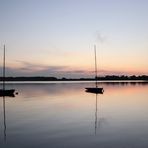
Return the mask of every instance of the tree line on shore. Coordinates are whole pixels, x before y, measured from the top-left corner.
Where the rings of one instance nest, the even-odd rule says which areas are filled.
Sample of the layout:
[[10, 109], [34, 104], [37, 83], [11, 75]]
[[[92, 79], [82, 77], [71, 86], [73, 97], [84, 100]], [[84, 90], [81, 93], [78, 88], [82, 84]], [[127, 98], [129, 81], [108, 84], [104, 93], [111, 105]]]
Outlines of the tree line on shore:
[[[68, 78], [62, 77], [64, 78], [49, 77], [39, 76], [27, 77], [23, 76], [25, 77], [4, 77], [6, 78], [0, 77], [0, 81], [4, 81], [2, 80], [9, 81], [79, 81], [96, 80], [96, 78]], [[108, 75], [104, 76], [98, 77], [97, 78], [98, 81], [113, 80], [143, 80], [148, 81], [148, 75], [135, 76], [135, 75], [130, 76], [120, 75], [122, 76], [114, 75]]]

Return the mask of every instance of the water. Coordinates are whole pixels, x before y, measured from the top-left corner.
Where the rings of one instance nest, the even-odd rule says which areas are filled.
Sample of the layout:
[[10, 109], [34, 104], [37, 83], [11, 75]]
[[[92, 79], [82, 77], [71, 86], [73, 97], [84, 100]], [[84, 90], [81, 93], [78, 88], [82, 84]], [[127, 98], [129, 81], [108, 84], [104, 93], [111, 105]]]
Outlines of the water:
[[6, 87], [16, 88], [19, 93], [16, 97], [13, 98], [5, 97], [5, 123], [3, 119], [4, 115], [3, 104], [3, 98], [0, 98], [0, 147], [3, 148], [23, 148], [38, 147], [42, 148], [46, 147], [55, 148], [128, 148], [147, 148], [148, 146], [148, 83], [102, 83], [100, 84], [105, 90], [104, 94], [98, 94], [98, 95], [85, 92], [84, 88], [95, 85], [91, 82], [85, 83], [70, 83], [28, 83], [10, 84]]

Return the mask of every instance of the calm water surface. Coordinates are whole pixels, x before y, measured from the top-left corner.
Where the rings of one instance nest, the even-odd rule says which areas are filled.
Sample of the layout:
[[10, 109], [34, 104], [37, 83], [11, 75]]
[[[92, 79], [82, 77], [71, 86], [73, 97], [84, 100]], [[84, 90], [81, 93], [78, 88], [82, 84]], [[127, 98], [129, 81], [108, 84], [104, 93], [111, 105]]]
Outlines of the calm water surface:
[[[84, 89], [85, 87], [89, 87], [95, 85], [92, 83], [82, 83], [41, 83], [35, 84], [31, 83], [17, 84], [10, 84], [6, 87], [16, 88], [19, 93], [16, 97], [12, 98], [7, 97], [4, 99], [0, 97], [0, 147], [3, 148], [28, 148], [32, 147], [51, 148], [148, 148], [148, 83], [102, 83], [99, 85], [104, 87], [105, 91], [103, 94], [98, 94], [86, 93]], [[5, 104], [5, 115], [4, 112], [4, 102]]]

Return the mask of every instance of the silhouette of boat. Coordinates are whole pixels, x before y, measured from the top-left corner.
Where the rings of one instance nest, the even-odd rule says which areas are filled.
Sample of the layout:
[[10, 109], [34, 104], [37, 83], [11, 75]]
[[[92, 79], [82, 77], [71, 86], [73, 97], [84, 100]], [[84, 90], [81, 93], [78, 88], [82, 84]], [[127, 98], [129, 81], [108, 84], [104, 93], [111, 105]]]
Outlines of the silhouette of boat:
[[15, 97], [14, 96], [15, 89], [11, 89], [7, 90], [0, 89], [0, 97], [5, 96]]
[[7, 96], [14, 97], [14, 95], [15, 89], [5, 89], [5, 46], [4, 44], [4, 49], [3, 62], [3, 89], [0, 89], [0, 97], [3, 96]]
[[96, 45], [94, 45], [95, 61], [95, 76], [96, 84], [95, 82], [96, 86], [94, 87], [89, 87], [85, 88], [86, 90], [86, 92], [94, 93], [98, 94], [97, 93], [103, 94], [104, 90], [102, 87], [98, 87], [97, 78], [97, 64], [96, 51]]
[[104, 90], [103, 88], [97, 87], [92, 88], [94, 87], [89, 87], [84, 89], [86, 89], [86, 93], [87, 92], [98, 94], [103, 94]]

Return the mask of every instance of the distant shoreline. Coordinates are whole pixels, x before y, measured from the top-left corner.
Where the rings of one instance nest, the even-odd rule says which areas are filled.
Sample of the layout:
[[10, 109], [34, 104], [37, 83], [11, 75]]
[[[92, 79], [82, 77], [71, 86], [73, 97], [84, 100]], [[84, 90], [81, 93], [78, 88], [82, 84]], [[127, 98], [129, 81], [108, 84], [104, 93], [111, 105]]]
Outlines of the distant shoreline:
[[[4, 81], [95, 81], [96, 79], [94, 78], [67, 78], [63, 77], [63, 78], [50, 77], [36, 76], [31, 77], [27, 77], [23, 76], [25, 77], [4, 77], [6, 78], [0, 77], [0, 81], [6, 80]], [[127, 76], [121, 75], [123, 76], [110, 75], [106, 75], [108, 76], [98, 77], [97, 77], [97, 81], [148, 81], [148, 76], [146, 75], [138, 76], [132, 75], [134, 76]]]

